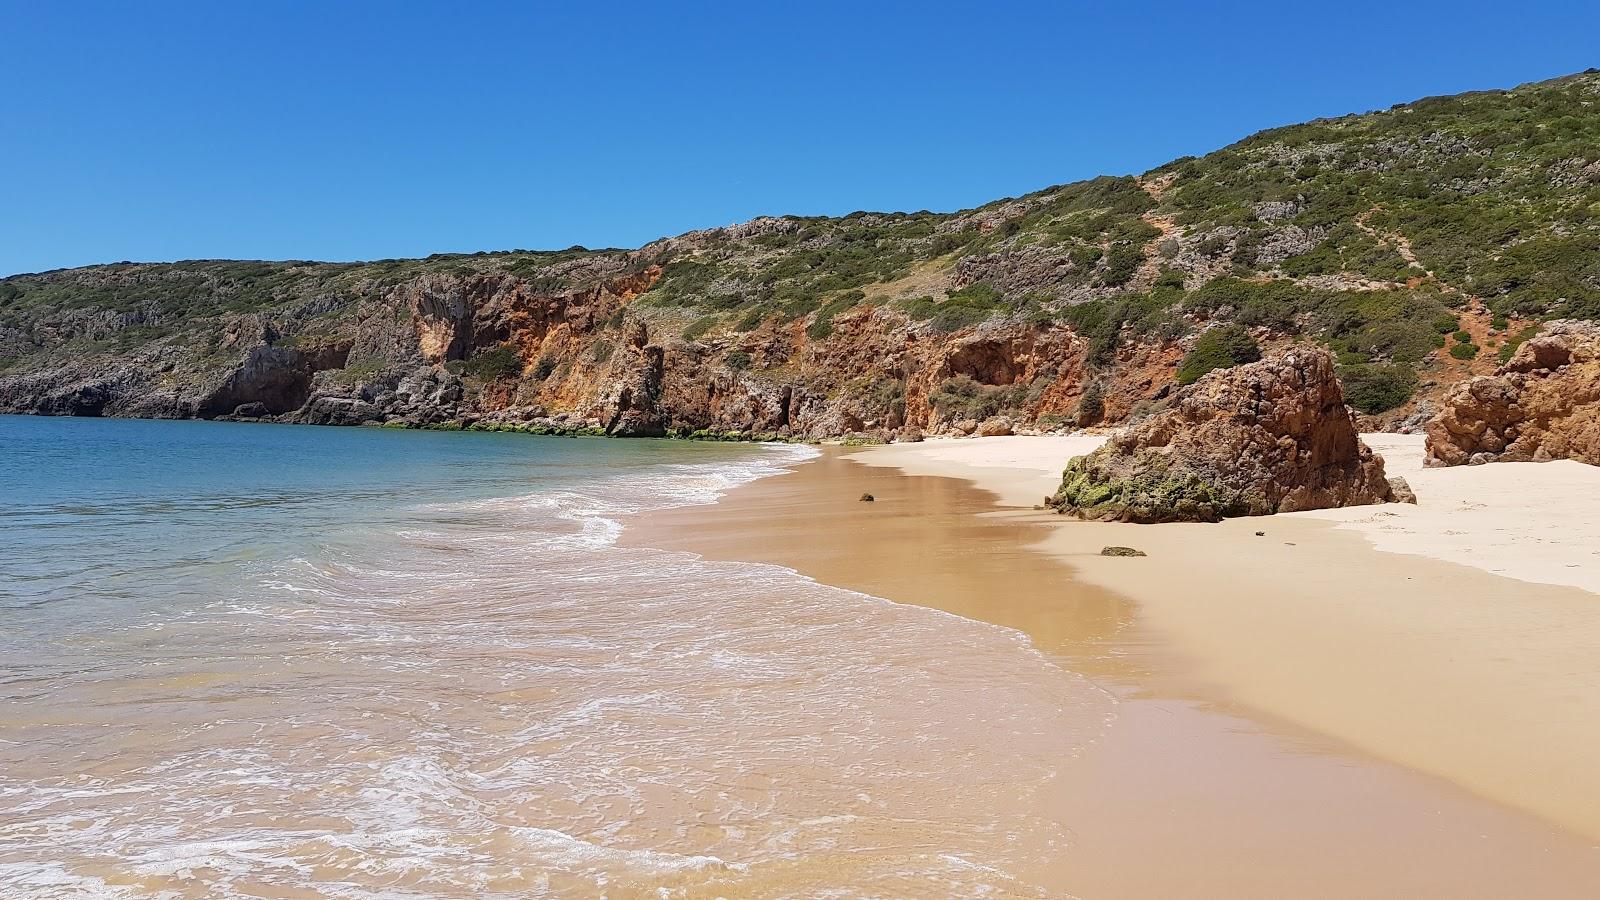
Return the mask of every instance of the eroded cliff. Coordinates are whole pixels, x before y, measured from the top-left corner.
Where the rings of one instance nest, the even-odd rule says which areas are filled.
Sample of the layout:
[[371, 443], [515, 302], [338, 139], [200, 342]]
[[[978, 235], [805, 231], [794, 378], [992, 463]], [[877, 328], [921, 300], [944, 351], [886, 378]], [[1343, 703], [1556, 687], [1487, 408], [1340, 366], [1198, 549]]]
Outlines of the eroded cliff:
[[555, 429], [630, 435], [704, 432], [813, 438], [865, 433], [880, 439], [929, 431], [998, 433], [1139, 420], [1164, 409], [1180, 380], [1306, 339], [1329, 348], [1363, 428], [1420, 428], [1459, 381], [1489, 372], [1544, 320], [1600, 318], [1600, 172], [1589, 158], [1600, 141], [1600, 75], [1588, 73], [1503, 91], [1477, 92], [1264, 132], [1201, 158], [1179, 160], [1138, 177], [1095, 178], [955, 213], [856, 213], [842, 217], [770, 217], [660, 240], [636, 250], [517, 251], [358, 263], [196, 261], [167, 264], [122, 263], [0, 279], [0, 411], [68, 415], [246, 418], [309, 423]]

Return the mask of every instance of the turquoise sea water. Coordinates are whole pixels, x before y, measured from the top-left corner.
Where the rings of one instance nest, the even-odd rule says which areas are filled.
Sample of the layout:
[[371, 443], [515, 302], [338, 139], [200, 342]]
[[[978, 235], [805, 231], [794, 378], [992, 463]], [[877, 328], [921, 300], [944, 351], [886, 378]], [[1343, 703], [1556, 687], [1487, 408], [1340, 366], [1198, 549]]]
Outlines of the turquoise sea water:
[[635, 478], [671, 467], [699, 466], [710, 476], [726, 463], [731, 485], [766, 454], [748, 447], [663, 441], [612, 441], [479, 433], [452, 433], [219, 423], [0, 416], [0, 457], [6, 469], [0, 484], [0, 577], [5, 579], [8, 616], [33, 618], [42, 627], [121, 620], [206, 601], [240, 572], [259, 571], [344, 542], [360, 542], [438, 518], [433, 505], [563, 490]]
[[813, 448], [180, 422], [0, 417], [0, 897], [409, 897], [767, 893], [1031, 892], [1017, 874], [1055, 850], [1060, 827], [1029, 816], [1027, 801], [1098, 720], [1105, 699], [1005, 630], [816, 584], [780, 567], [703, 561], [689, 554], [616, 546], [626, 515], [711, 501], [733, 486], [801, 464]]

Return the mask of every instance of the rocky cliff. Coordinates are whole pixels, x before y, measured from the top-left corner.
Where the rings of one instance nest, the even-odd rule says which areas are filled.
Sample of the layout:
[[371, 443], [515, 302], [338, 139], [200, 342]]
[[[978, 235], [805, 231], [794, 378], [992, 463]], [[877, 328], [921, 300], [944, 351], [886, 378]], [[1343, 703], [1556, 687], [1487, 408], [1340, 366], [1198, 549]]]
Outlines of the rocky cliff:
[[[636, 250], [517, 251], [358, 263], [192, 261], [168, 264], [121, 263], [0, 279], [0, 411], [67, 415], [238, 418], [317, 423], [578, 430], [630, 435], [694, 432], [810, 438], [862, 433], [881, 438], [925, 431], [998, 433], [1137, 420], [1165, 409], [1179, 380], [1306, 339], [1329, 348], [1364, 428], [1417, 428], [1460, 380], [1485, 374], [1542, 320], [1600, 318], [1600, 76], [1589, 73], [1518, 88], [1442, 98], [1264, 132], [1204, 157], [1180, 160], [1137, 177], [1098, 178], [954, 213], [857, 213], [838, 218], [775, 217], [663, 239]], [[1224, 325], [1226, 340], [1203, 338]]]
[[1439, 415], [1427, 425], [1427, 466], [1474, 464], [1496, 461], [1545, 461], [1565, 458], [1600, 466], [1600, 323], [1560, 321], [1549, 323], [1541, 334], [1526, 341], [1493, 376], [1477, 377], [1456, 385], [1443, 401]]
[[1051, 508], [1084, 518], [1146, 523], [1173, 521], [1216, 521], [1220, 518], [1379, 503], [1394, 499], [1394, 489], [1385, 477], [1383, 462], [1360, 440], [1337, 378], [1333, 356], [1323, 348], [1296, 347], [1258, 362], [1213, 372], [1180, 391], [1172, 408], [1116, 434], [1096, 452], [1069, 461], [1060, 490], [1048, 501]]

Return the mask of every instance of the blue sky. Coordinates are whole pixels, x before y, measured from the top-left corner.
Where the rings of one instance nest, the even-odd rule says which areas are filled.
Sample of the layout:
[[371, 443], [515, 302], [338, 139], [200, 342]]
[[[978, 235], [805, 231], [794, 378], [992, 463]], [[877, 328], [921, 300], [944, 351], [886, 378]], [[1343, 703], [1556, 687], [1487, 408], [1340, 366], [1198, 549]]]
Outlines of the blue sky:
[[842, 214], [858, 209], [954, 209], [1102, 173], [1138, 173], [1179, 155], [1204, 153], [1262, 128], [1461, 90], [1507, 86], [1600, 65], [1600, 3], [1351, 2], [1321, 3], [522, 3], [210, 2], [84, 3], [0, 2], [0, 275], [121, 259], [254, 258], [368, 259], [487, 249], [634, 246], [659, 236], [771, 214]]

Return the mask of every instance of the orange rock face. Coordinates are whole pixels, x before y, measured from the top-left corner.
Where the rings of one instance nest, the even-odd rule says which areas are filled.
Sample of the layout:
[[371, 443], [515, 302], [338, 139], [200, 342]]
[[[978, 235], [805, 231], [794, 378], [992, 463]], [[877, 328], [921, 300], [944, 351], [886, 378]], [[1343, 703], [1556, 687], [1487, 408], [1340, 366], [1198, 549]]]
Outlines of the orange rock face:
[[1564, 458], [1600, 466], [1600, 325], [1590, 322], [1560, 321], [1548, 323], [1542, 333], [1522, 344], [1514, 356], [1491, 376], [1480, 376], [1458, 384], [1448, 394], [1438, 415], [1427, 424], [1427, 466], [1443, 466], [1505, 461], [1545, 461]]
[[1329, 350], [1300, 345], [1252, 364], [1214, 371], [1179, 393], [1172, 408], [1118, 433], [1101, 449], [1069, 463], [1061, 488], [1049, 504], [1063, 512], [1089, 518], [1137, 522], [1214, 521], [1224, 517], [1265, 514], [1386, 502], [1394, 497], [1394, 488], [1385, 477], [1383, 461], [1360, 440], [1337, 378]]

